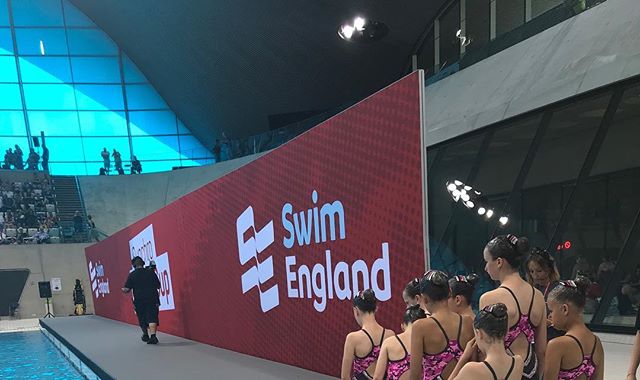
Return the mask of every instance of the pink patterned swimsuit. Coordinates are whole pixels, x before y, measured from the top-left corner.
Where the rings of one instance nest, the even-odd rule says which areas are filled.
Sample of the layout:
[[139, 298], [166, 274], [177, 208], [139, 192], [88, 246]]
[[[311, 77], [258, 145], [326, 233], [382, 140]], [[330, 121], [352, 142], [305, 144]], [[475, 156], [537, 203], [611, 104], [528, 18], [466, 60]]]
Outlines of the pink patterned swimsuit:
[[388, 360], [387, 371], [387, 380], [399, 380], [402, 375], [409, 370], [410, 362], [410, 355], [402, 342], [396, 334], [396, 337], [403, 349], [405, 353], [404, 357], [399, 360]]
[[523, 314], [517, 298], [511, 289], [501, 286], [500, 288], [507, 290], [513, 297], [517, 305], [519, 318], [516, 324], [510, 327], [504, 339], [505, 348], [512, 352], [510, 348], [513, 343], [520, 335], [524, 335], [529, 345], [527, 355], [524, 361], [523, 379], [531, 379], [535, 377], [538, 367], [538, 361], [535, 352], [535, 332], [536, 326], [533, 325], [530, 319], [530, 314], [535, 297], [535, 289], [532, 285], [532, 297], [527, 314]]
[[581, 344], [578, 339], [571, 335], [566, 334], [565, 336], [569, 337], [575, 340], [579, 347], [582, 354], [583, 359], [580, 365], [572, 369], [566, 370], [560, 369], [558, 376], [558, 380], [574, 380], [581, 376], [581, 375], [585, 375], [587, 380], [591, 380], [596, 371], [596, 366], [593, 360], [593, 356], [597, 346], [598, 342], [598, 338], [596, 337], [592, 351], [589, 355], [585, 355], [583, 348]]
[[463, 350], [459, 342], [462, 326], [462, 317], [460, 317], [457, 339], [449, 339], [444, 329], [438, 320], [433, 317], [430, 317], [438, 326], [442, 332], [447, 342], [447, 345], [443, 351], [437, 354], [430, 354], [424, 353], [422, 362], [423, 370], [423, 380], [441, 380], [443, 372], [449, 363], [460, 358], [463, 352]]
[[384, 335], [386, 330], [383, 330], [382, 336], [380, 342], [376, 347], [371, 336], [366, 330], [362, 329], [369, 339], [372, 345], [372, 349], [367, 355], [363, 357], [358, 357], [356, 354], [353, 361], [352, 374], [352, 379], [360, 380], [363, 379], [372, 379], [372, 376], [366, 371], [373, 363], [377, 361], [380, 351], [380, 347], [384, 339]]

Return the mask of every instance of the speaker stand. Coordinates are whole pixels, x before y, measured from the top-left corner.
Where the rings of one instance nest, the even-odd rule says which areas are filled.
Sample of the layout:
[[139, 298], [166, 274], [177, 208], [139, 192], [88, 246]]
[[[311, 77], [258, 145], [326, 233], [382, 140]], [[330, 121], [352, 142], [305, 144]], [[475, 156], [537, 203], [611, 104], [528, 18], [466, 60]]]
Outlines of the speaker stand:
[[50, 312], [50, 299], [48, 298], [46, 298], [46, 306], [47, 312], [45, 316], [42, 318], [52, 318], [56, 317]]

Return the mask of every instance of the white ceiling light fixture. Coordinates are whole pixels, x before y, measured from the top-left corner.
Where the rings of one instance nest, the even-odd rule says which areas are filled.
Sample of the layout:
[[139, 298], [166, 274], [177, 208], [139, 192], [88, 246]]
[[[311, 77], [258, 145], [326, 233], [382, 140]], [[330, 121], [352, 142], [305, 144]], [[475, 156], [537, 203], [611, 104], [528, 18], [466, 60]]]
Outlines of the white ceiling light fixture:
[[348, 40], [349, 39], [352, 37], [355, 30], [355, 29], [353, 26], [349, 25], [343, 25], [341, 28], [341, 37]]
[[499, 218], [499, 221], [502, 226], [504, 226], [509, 222], [509, 218], [507, 216], [503, 216]]
[[477, 211], [478, 214], [482, 216], [483, 215], [486, 213], [486, 209], [483, 207], [479, 207]]
[[356, 17], [354, 20], [354, 27], [356, 31], [362, 32], [366, 23], [366, 21], [364, 18], [360, 17]]
[[490, 209], [488, 210], [487, 210], [485, 215], [487, 219], [489, 219], [493, 216], [494, 212], [494, 211]]

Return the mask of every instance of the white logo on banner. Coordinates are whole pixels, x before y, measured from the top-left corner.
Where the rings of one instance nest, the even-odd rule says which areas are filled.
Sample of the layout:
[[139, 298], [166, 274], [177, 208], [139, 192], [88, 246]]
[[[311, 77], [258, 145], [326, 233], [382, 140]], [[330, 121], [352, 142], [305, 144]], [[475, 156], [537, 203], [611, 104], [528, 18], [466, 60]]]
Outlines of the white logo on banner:
[[92, 290], [96, 298], [100, 297], [104, 297], [105, 295], [110, 293], [109, 284], [109, 279], [105, 277], [104, 266], [98, 261], [95, 265], [90, 260], [88, 265]]
[[161, 283], [160, 296], [160, 311], [171, 310], [175, 309], [171, 276], [168, 251], [158, 256], [156, 254], [156, 248], [154, 236], [153, 225], [149, 225], [129, 241], [131, 259], [136, 256], [140, 256], [144, 261], [148, 265], [152, 259], [156, 264], [156, 272]]
[[[350, 264], [343, 261], [334, 262], [331, 249], [323, 249], [324, 262], [318, 262], [313, 265], [297, 264], [296, 255], [284, 256], [287, 287], [287, 297], [291, 299], [313, 299], [313, 306], [317, 312], [324, 312], [329, 299], [350, 300], [361, 290], [372, 288], [380, 302], [391, 299], [390, 260], [389, 242], [381, 242], [381, 257], [374, 260], [370, 268], [365, 260], [359, 259]], [[318, 206], [318, 193], [314, 190], [311, 195], [312, 208], [295, 212], [292, 203], [285, 203], [282, 208], [281, 219], [285, 235], [281, 240], [284, 248], [294, 251], [301, 250], [306, 254], [314, 244], [324, 244], [338, 240], [345, 240], [347, 236], [344, 205], [338, 200]], [[275, 241], [273, 220], [259, 231], [255, 231], [253, 207], [249, 206], [236, 221], [238, 249], [242, 266], [253, 258], [257, 264], [248, 269], [241, 277], [243, 294], [255, 287], [259, 289], [262, 312], [266, 312], [279, 305], [278, 284], [265, 290], [259, 286], [274, 277], [274, 261], [272, 255], [260, 262], [257, 256]], [[251, 230], [252, 236], [245, 241], [244, 234]]]
[[[258, 254], [263, 252], [266, 248], [274, 242], [274, 232], [273, 221], [271, 221], [259, 231], [255, 231], [253, 207], [249, 206], [240, 216], [237, 220], [236, 224], [237, 230], [237, 239], [240, 262], [242, 266], [252, 259], [256, 260], [256, 265], [249, 268], [241, 277], [242, 289], [243, 293], [248, 292], [251, 288], [257, 287], [260, 294], [260, 302], [262, 311], [266, 312], [279, 305], [278, 285], [276, 285], [264, 290], [259, 286], [272, 278], [274, 272], [273, 257], [270, 256], [261, 262], [258, 259]], [[245, 242], [244, 233], [249, 230], [253, 233]]]

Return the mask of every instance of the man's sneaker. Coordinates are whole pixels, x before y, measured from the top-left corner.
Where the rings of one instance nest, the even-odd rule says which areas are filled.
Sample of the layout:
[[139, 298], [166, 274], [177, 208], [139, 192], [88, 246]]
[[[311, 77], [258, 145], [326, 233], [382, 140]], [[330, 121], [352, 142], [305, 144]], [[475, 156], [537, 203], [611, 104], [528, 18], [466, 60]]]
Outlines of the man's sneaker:
[[144, 342], [148, 342], [150, 339], [148, 334], [143, 334], [141, 338], [142, 341]]
[[158, 340], [155, 334], [153, 334], [153, 336], [152, 334], [147, 342], [147, 344], [157, 344], [158, 342]]

